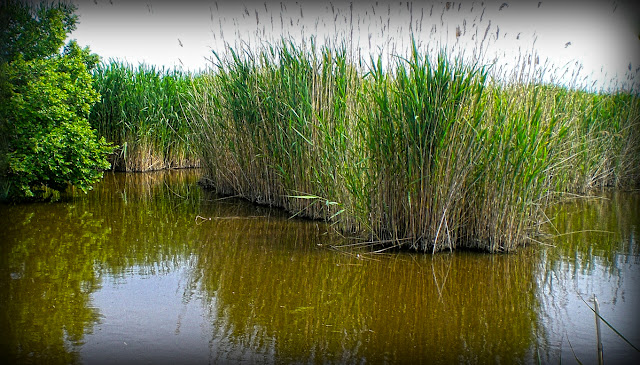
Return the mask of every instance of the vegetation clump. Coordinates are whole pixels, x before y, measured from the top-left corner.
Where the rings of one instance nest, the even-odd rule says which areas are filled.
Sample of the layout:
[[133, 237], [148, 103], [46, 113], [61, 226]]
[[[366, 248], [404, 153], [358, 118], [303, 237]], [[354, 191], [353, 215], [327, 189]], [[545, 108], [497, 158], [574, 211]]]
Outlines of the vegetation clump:
[[2, 100], [0, 104], [0, 176], [3, 197], [22, 198], [33, 197], [47, 188], [63, 192], [70, 184], [86, 192], [102, 177], [102, 170], [111, 167], [106, 157], [113, 149], [103, 138], [98, 138], [87, 119], [90, 107], [99, 98], [92, 86], [91, 69], [95, 67], [99, 60], [98, 56], [90, 53], [88, 48], [81, 49], [75, 41], [71, 41], [60, 51], [68, 34], [74, 29], [77, 18], [74, 14], [75, 9], [72, 5], [61, 2], [56, 4], [43, 3], [35, 7], [27, 3], [4, 0], [0, 6], [2, 28], [0, 43], [0, 92]]
[[560, 193], [609, 186], [622, 186], [640, 183], [640, 99], [629, 93], [597, 94], [533, 82], [500, 83], [493, 77], [489, 66], [466, 63], [443, 52], [434, 56], [422, 52], [413, 41], [410, 55], [393, 57], [385, 67], [381, 56], [362, 68], [364, 61], [353, 58], [346, 46], [316, 47], [314, 42], [298, 45], [283, 40], [279, 45], [268, 44], [258, 51], [229, 48], [225, 54], [217, 56], [214, 70], [194, 85], [193, 126], [209, 185], [220, 193], [238, 195], [260, 203], [283, 207], [294, 214], [327, 220], [344, 233], [353, 233], [369, 242], [432, 252], [459, 247], [471, 247], [494, 252], [510, 251], [525, 243], [544, 217], [543, 209]]

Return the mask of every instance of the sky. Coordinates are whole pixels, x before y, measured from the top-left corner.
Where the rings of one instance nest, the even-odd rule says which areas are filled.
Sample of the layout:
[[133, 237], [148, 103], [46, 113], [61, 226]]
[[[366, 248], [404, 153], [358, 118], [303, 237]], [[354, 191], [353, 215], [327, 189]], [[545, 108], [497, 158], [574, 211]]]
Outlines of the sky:
[[[211, 67], [212, 51], [223, 53], [225, 44], [236, 45], [242, 42], [250, 48], [285, 37], [297, 42], [314, 36], [318, 42], [352, 42], [350, 47], [362, 60], [369, 60], [372, 53], [386, 58], [407, 54], [412, 33], [422, 49], [433, 51], [443, 49], [483, 64], [490, 64], [505, 79], [535, 74], [546, 81], [597, 90], [622, 88], [638, 90], [640, 67], [640, 7], [632, 1], [467, 1], [459, 2], [353, 1], [236, 1], [96, 0], [71, 0], [78, 6], [79, 24], [70, 37], [99, 55], [105, 60], [116, 59], [136, 65], [140, 63], [196, 71]], [[531, 65], [535, 65], [532, 72], [516, 72]]]

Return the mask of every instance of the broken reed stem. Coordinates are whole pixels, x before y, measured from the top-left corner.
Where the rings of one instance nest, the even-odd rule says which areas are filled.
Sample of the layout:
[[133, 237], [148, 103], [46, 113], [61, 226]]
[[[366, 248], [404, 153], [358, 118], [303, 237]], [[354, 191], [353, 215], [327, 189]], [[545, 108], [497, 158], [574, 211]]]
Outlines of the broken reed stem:
[[595, 320], [596, 324], [597, 344], [598, 363], [599, 365], [603, 365], [603, 348], [601, 336], [600, 324], [599, 303], [595, 294], [594, 295]]

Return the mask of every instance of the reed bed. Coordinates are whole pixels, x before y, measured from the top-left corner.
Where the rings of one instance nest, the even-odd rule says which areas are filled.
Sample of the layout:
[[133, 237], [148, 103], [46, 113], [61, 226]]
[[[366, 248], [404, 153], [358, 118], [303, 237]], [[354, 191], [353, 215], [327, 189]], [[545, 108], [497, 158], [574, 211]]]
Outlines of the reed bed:
[[[363, 243], [433, 252], [465, 247], [497, 252], [511, 251], [528, 242], [544, 219], [544, 209], [568, 192], [584, 193], [597, 188], [640, 186], [640, 100], [635, 83], [626, 91], [596, 91], [581, 84], [579, 72], [574, 72], [570, 83], [555, 83], [569, 71], [541, 61], [533, 48], [516, 56], [516, 66], [508, 68], [487, 50], [490, 44], [503, 42], [508, 33], [484, 18], [486, 9], [447, 2], [440, 9], [382, 2], [365, 6], [333, 3], [311, 8], [319, 17], [314, 20], [302, 6], [281, 2], [278, 6], [265, 3], [251, 11], [245, 6], [240, 16], [219, 16], [219, 33], [213, 32], [214, 41], [224, 44], [222, 51], [213, 54], [211, 68], [197, 75], [113, 62], [102, 64], [95, 72], [95, 86], [103, 98], [91, 110], [90, 121], [100, 134], [121, 147], [112, 162], [116, 169], [134, 171], [202, 165], [205, 169], [204, 183], [220, 194], [239, 196], [258, 203], [282, 207], [294, 215], [326, 220], [340, 232], [358, 237]], [[223, 37], [230, 22], [236, 27], [235, 38], [245, 40], [232, 46]], [[211, 22], [225, 4], [211, 6]], [[502, 6], [486, 13], [508, 11]], [[444, 21], [456, 23], [455, 31]], [[307, 34], [320, 34], [319, 40]]]
[[[218, 193], [241, 196], [255, 202], [282, 207], [294, 214], [327, 220], [340, 232], [360, 238], [363, 243], [433, 252], [465, 246], [495, 252], [511, 251], [530, 240], [545, 217], [543, 210], [568, 192], [581, 193], [610, 186], [627, 187], [640, 184], [640, 101], [635, 83], [623, 91], [596, 91], [579, 72], [543, 61], [521, 33], [511, 34], [523, 47], [514, 59], [488, 50], [506, 40], [508, 34], [488, 19], [508, 8], [449, 3], [422, 7], [411, 2], [395, 4], [380, 2], [363, 6], [338, 2], [305, 8], [284, 2], [235, 13], [216, 2], [211, 9], [212, 22], [217, 15], [220, 30], [214, 38], [225, 50], [213, 56], [211, 69], [194, 83], [190, 108], [192, 128], [205, 170], [205, 182]], [[224, 38], [230, 33], [244, 41], [230, 45]]]
[[93, 127], [110, 142], [119, 146], [112, 158], [112, 165], [115, 170], [132, 171], [143, 171], [167, 168], [192, 167], [199, 165], [198, 155], [192, 145], [191, 131], [183, 107], [190, 90], [193, 75], [177, 70], [160, 69], [142, 64], [136, 67], [116, 60], [98, 66], [94, 73], [94, 87], [102, 97], [92, 108], [89, 119]]
[[543, 216], [542, 209], [556, 199], [556, 192], [581, 191], [608, 186], [627, 186], [640, 183], [639, 98], [631, 93], [591, 93], [535, 82], [525, 82], [516, 74], [513, 82], [497, 82], [491, 67], [454, 58], [444, 50], [435, 55], [422, 51], [413, 40], [409, 53], [384, 60], [381, 56], [368, 62], [356, 58], [346, 43], [318, 46], [312, 41], [299, 44], [286, 40], [263, 44], [262, 48], [228, 47], [224, 54], [215, 54], [214, 69], [192, 86], [192, 128], [201, 152], [208, 185], [219, 193], [237, 195], [259, 203], [282, 207], [296, 215], [328, 220], [344, 234], [353, 234], [368, 242], [432, 252], [466, 246], [494, 252], [511, 251], [526, 242]]

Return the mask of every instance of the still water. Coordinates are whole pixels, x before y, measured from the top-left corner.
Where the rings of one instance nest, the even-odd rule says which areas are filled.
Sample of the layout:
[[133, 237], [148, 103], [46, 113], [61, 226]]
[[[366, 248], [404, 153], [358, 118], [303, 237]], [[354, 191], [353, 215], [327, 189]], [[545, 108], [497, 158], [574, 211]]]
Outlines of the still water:
[[[551, 220], [542, 244], [533, 244], [515, 254], [500, 255], [460, 252], [425, 255], [402, 252], [372, 254], [346, 246], [354, 242], [337, 236], [323, 223], [292, 219], [284, 212], [234, 199], [221, 199], [198, 188], [198, 170], [130, 174], [108, 174], [92, 193], [71, 195], [57, 202], [0, 206], [0, 356], [12, 363], [165, 364], [230, 363], [503, 363], [598, 363], [593, 297], [597, 295], [602, 316], [633, 345], [640, 348], [640, 245], [640, 193], [621, 193], [567, 202], [547, 212]], [[640, 353], [603, 323], [604, 363], [638, 363]]]

